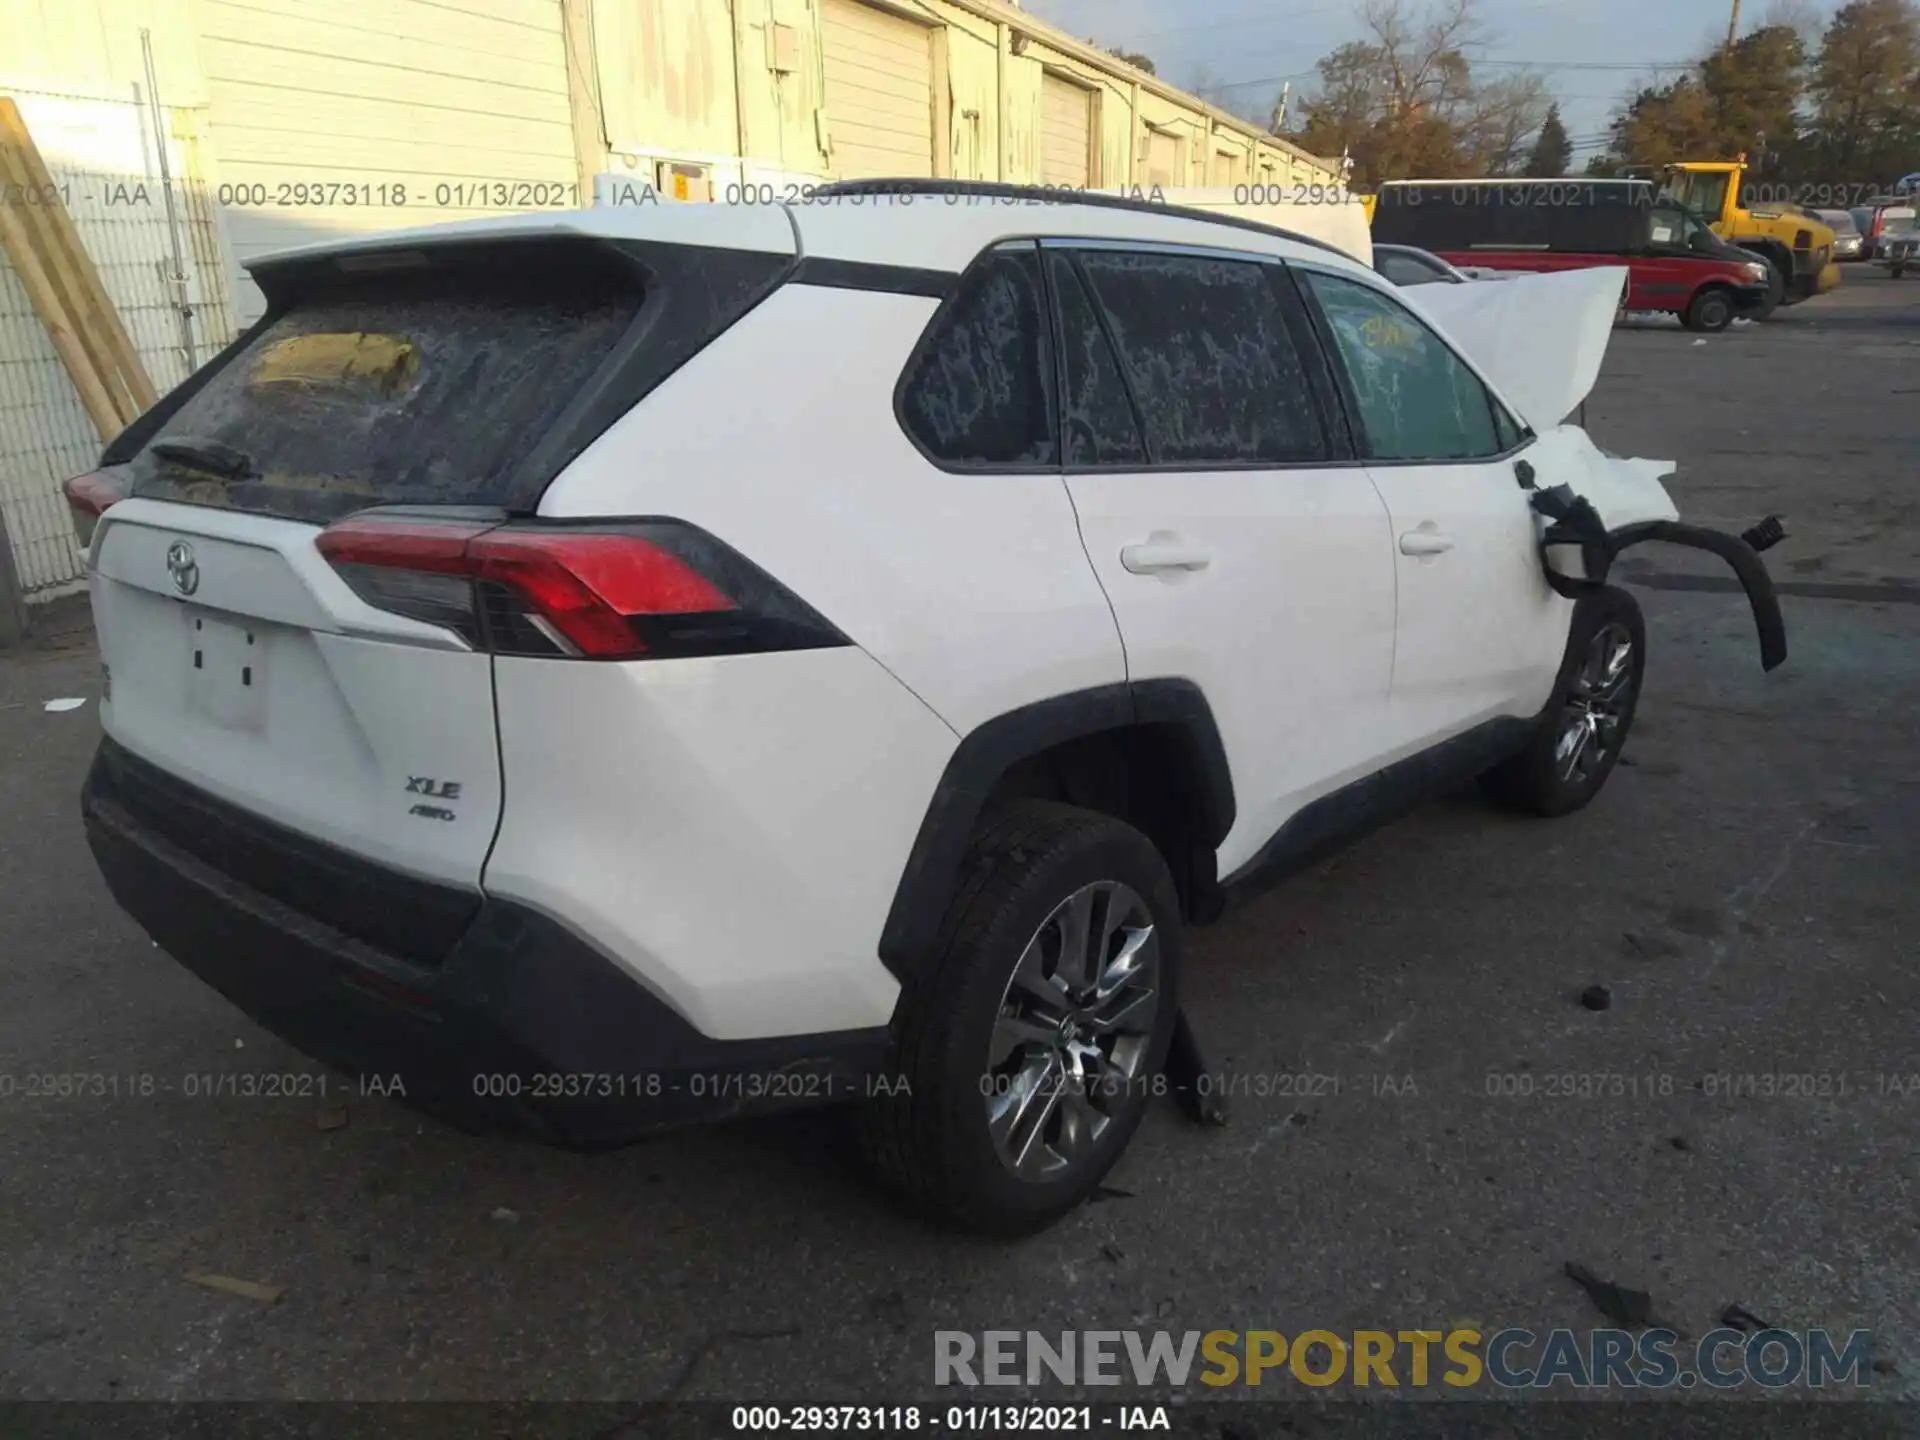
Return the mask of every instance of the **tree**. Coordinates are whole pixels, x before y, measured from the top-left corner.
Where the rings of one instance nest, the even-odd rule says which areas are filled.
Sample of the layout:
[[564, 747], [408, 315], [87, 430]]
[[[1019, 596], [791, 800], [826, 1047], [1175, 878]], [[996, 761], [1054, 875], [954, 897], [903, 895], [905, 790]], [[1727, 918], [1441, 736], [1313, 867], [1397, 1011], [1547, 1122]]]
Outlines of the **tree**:
[[1548, 109], [1523, 173], [1529, 177], [1552, 178], [1567, 175], [1572, 157], [1572, 147], [1557, 104], [1551, 104]]
[[1139, 52], [1131, 52], [1119, 47], [1101, 47], [1109, 54], [1134, 67], [1150, 75], [1157, 75], [1155, 63], [1149, 56]]
[[1837, 11], [1819, 43], [1810, 66], [1809, 99], [1813, 110], [1806, 145], [1807, 171], [1844, 186], [1887, 183], [1913, 167], [1906, 159], [1920, 152], [1920, 13], [1909, 0], [1854, 0]]
[[1518, 164], [1525, 140], [1539, 127], [1547, 107], [1544, 82], [1525, 72], [1485, 84], [1476, 81], [1467, 52], [1479, 40], [1470, 0], [1441, 0], [1438, 9], [1415, 13], [1407, 0], [1367, 0], [1361, 15], [1366, 37], [1341, 45], [1317, 63], [1318, 85], [1304, 101], [1298, 143], [1318, 155], [1352, 154], [1355, 180], [1365, 185], [1389, 178], [1510, 173]]
[[1624, 164], [1661, 164], [1674, 161], [1728, 159], [1745, 152], [1755, 167], [1776, 180], [1803, 164], [1801, 100], [1807, 68], [1807, 46], [1795, 24], [1768, 24], [1709, 54], [1672, 82], [1643, 88], [1616, 116], [1610, 127], [1610, 157]]

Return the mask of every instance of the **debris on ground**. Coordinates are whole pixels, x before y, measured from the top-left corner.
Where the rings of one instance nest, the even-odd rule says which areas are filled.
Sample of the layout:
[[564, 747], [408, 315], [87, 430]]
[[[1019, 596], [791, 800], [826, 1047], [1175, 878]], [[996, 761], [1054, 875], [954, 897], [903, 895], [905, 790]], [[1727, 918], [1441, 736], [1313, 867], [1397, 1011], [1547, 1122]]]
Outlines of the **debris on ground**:
[[1685, 1152], [1691, 1150], [1691, 1145], [1686, 1137], [1677, 1135], [1668, 1137], [1667, 1143], [1673, 1150]]
[[1720, 1314], [1719, 1320], [1722, 1325], [1747, 1333], [1754, 1333], [1778, 1328], [1761, 1319], [1736, 1303], [1729, 1303]]
[[1116, 1199], [1129, 1200], [1135, 1198], [1135, 1193], [1102, 1184], [1095, 1187], [1089, 1198], [1089, 1203], [1098, 1203], [1103, 1201]]
[[1632, 1289], [1602, 1279], [1577, 1261], [1566, 1261], [1564, 1268], [1565, 1274], [1583, 1287], [1601, 1313], [1618, 1324], [1626, 1326], [1645, 1326], [1652, 1323], [1651, 1297], [1649, 1293]]
[[491, 1213], [491, 1219], [504, 1223], [517, 1223], [520, 1218], [519, 1212], [507, 1207], [502, 1206], [494, 1209]]
[[1579, 1003], [1589, 1011], [1605, 1011], [1611, 1006], [1611, 992], [1606, 986], [1595, 984], [1586, 988], [1579, 997]]
[[1101, 1255], [1113, 1264], [1121, 1264], [1125, 1257], [1124, 1251], [1118, 1246], [1111, 1243], [1104, 1243], [1099, 1247]]
[[64, 697], [45, 701], [42, 709], [48, 713], [65, 713], [79, 708], [85, 704], [85, 699], [81, 697]]
[[316, 1128], [323, 1132], [344, 1128], [348, 1122], [348, 1111], [344, 1104], [322, 1105], [316, 1116]]
[[1682, 946], [1670, 937], [1652, 932], [1632, 931], [1622, 931], [1622, 945], [1624, 952], [1635, 958], [1650, 959], [1674, 959], [1682, 953]]
[[267, 1305], [276, 1304], [284, 1292], [284, 1288], [232, 1277], [204, 1272], [189, 1272], [184, 1278], [188, 1282], [207, 1289], [248, 1299]]

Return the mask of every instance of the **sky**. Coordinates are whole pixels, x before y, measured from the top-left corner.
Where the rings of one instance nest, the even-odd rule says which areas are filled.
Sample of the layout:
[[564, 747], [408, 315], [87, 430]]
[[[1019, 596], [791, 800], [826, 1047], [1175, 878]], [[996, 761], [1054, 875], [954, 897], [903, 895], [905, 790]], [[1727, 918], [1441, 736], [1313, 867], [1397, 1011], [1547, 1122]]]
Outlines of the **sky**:
[[[1475, 0], [1482, 43], [1469, 52], [1477, 69], [1525, 66], [1543, 73], [1575, 143], [1575, 169], [1604, 147], [1606, 125], [1619, 103], [1646, 84], [1668, 78], [1724, 38], [1732, 0]], [[1151, 56], [1161, 76], [1185, 88], [1230, 86], [1209, 96], [1234, 112], [1268, 119], [1282, 84], [1291, 79], [1296, 96], [1312, 86], [1315, 61], [1339, 45], [1360, 37], [1359, 0], [1302, 0], [1296, 5], [1259, 0], [1023, 0], [1029, 12], [1076, 35]], [[1742, 0], [1741, 30], [1751, 30], [1781, 10], [1781, 0]], [[1823, 24], [1837, 6], [1836, 0], [1789, 0], [1795, 20]], [[1406, 0], [1412, 13], [1420, 13], [1423, 0]]]

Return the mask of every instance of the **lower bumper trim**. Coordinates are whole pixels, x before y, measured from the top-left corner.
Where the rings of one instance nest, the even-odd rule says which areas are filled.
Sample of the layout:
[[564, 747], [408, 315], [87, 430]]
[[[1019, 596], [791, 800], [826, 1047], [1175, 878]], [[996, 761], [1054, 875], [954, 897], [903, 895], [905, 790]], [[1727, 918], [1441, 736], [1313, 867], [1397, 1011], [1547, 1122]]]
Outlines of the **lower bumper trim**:
[[704, 1035], [604, 954], [552, 919], [514, 903], [488, 898], [441, 966], [429, 967], [396, 958], [238, 882], [139, 822], [116, 797], [147, 765], [108, 739], [116, 795], [100, 793], [98, 759], [81, 798], [88, 843], [115, 899], [167, 952], [254, 1019], [313, 1058], [465, 1130], [517, 1132], [569, 1147], [598, 1148], [677, 1126], [860, 1098], [880, 1071], [888, 1039], [885, 1029], [726, 1042]]

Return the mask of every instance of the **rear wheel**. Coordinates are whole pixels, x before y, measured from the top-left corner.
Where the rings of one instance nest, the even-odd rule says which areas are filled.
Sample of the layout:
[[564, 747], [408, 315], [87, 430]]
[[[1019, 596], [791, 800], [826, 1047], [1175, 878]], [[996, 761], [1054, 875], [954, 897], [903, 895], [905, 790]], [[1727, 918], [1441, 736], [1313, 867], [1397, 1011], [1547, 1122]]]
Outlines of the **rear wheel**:
[[1645, 664], [1645, 626], [1638, 604], [1623, 590], [1610, 587], [1580, 600], [1575, 609], [1567, 650], [1553, 699], [1526, 749], [1480, 777], [1486, 794], [1507, 807], [1546, 817], [1565, 815], [1585, 806], [1598, 793], [1617, 762], [1635, 715]]
[[1115, 1163], [1138, 1127], [1162, 1069], [1177, 1010], [1180, 912], [1173, 882], [1159, 853], [1141, 832], [1109, 817], [1059, 804], [1035, 802], [1008, 807], [983, 826], [971, 847], [962, 888], [949, 909], [936, 955], [902, 998], [888, 1071], [861, 1115], [864, 1146], [882, 1182], [930, 1217], [961, 1228], [1000, 1235], [1028, 1233], [1046, 1226], [1086, 1199]]
[[1722, 288], [1709, 288], [1698, 293], [1689, 304], [1683, 318], [1684, 325], [1691, 330], [1707, 333], [1715, 333], [1726, 330], [1734, 317], [1734, 307], [1730, 294]]

